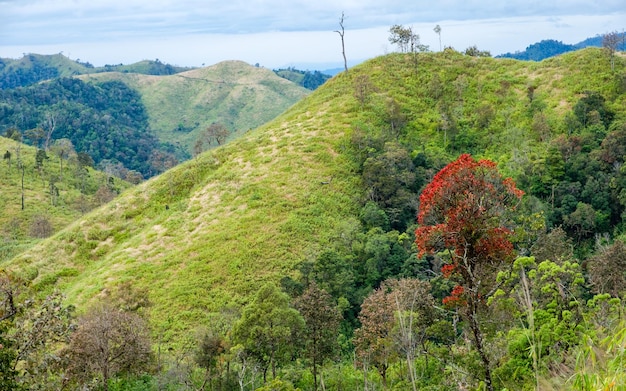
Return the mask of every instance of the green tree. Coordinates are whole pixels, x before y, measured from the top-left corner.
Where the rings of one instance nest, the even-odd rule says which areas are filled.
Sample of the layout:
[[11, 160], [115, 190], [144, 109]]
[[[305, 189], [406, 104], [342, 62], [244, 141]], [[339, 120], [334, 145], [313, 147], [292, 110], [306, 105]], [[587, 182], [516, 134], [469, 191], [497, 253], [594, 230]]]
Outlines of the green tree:
[[43, 167], [43, 162], [49, 158], [46, 153], [44, 149], [38, 149], [36, 153], [35, 159], [36, 167], [40, 172]]
[[394, 25], [389, 29], [390, 35], [389, 40], [391, 44], [397, 45], [400, 51], [404, 53], [408, 52], [413, 53], [419, 51], [427, 51], [427, 46], [420, 44], [420, 39], [419, 35], [413, 32], [412, 27], [407, 27], [400, 25]]
[[313, 280], [299, 298], [295, 301], [295, 305], [304, 319], [305, 354], [311, 362], [314, 380], [314, 390], [318, 389], [318, 366], [323, 364], [324, 360], [331, 357], [335, 353], [337, 346], [337, 338], [341, 319], [341, 315], [334, 303], [332, 297], [325, 291], [319, 288]]
[[259, 289], [251, 303], [246, 306], [243, 310], [241, 319], [234, 326], [232, 335], [235, 343], [243, 345], [247, 353], [257, 361], [262, 369], [264, 382], [267, 382], [267, 371], [271, 367], [273, 377], [276, 378], [276, 368], [291, 357], [298, 345], [297, 335], [301, 332], [304, 325], [304, 320], [297, 310], [289, 306], [289, 296], [284, 293], [273, 283], [267, 283]]
[[477, 46], [475, 45], [474, 45], [467, 48], [464, 53], [466, 55], [474, 57], [491, 57], [491, 53], [488, 51], [483, 51], [479, 50]]
[[14, 365], [17, 355], [11, 340], [6, 337], [7, 326], [4, 322], [0, 322], [0, 391], [13, 391], [22, 390], [16, 379], [18, 378], [18, 371], [14, 369]]

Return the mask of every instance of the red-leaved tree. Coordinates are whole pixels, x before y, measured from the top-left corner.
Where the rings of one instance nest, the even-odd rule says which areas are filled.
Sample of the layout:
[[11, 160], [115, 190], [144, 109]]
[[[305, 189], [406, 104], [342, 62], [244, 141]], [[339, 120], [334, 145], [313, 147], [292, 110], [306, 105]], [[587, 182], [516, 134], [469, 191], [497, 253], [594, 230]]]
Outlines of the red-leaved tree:
[[484, 308], [486, 299], [496, 290], [495, 275], [504, 263], [511, 262], [514, 257], [513, 244], [509, 241], [512, 225], [511, 212], [523, 194], [515, 185], [511, 179], [502, 177], [493, 162], [486, 160], [475, 161], [469, 154], [464, 154], [441, 170], [426, 187], [420, 197], [418, 220], [419, 227], [416, 231], [416, 242], [421, 256], [427, 253], [442, 253], [447, 263], [442, 269], [444, 276], [454, 280], [457, 284], [450, 297], [444, 299], [444, 303], [458, 308], [470, 327], [474, 344], [482, 360], [485, 373], [485, 384], [488, 390], [493, 390], [489, 359], [484, 348], [483, 335], [480, 328], [479, 315]]

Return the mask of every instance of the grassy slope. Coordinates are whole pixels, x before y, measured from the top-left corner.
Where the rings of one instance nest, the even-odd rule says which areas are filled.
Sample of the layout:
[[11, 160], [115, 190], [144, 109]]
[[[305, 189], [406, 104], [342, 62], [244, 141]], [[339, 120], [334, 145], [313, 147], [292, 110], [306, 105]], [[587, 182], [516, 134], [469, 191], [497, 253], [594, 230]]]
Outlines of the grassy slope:
[[[58, 158], [50, 152], [41, 172], [37, 171], [35, 167], [35, 160], [36, 148], [20, 144], [4, 137], [0, 137], [0, 150], [3, 156], [7, 150], [12, 155], [10, 168], [7, 160], [0, 161], [0, 182], [2, 186], [0, 190], [0, 225], [1, 229], [0, 256], [0, 262], [14, 252], [28, 247], [39, 240], [29, 236], [29, 230], [32, 223], [39, 216], [47, 218], [57, 232], [80, 217], [82, 213], [79, 209], [78, 204], [81, 197], [80, 184], [76, 182], [73, 165], [65, 160], [62, 180], [58, 180], [55, 184], [59, 191], [59, 196], [53, 205], [49, 189], [49, 176], [53, 175], [58, 177], [60, 166]], [[86, 179], [85, 187], [90, 189], [92, 194], [102, 184], [106, 183], [106, 175], [89, 168], [89, 175]], [[17, 165], [17, 150], [19, 146], [21, 158], [25, 165], [24, 176], [24, 210], [21, 209], [21, 173]], [[129, 184], [117, 180], [116, 185], [122, 189], [129, 188]], [[92, 197], [88, 195], [85, 197], [88, 203]]]
[[[239, 304], [245, 301], [248, 294], [256, 290], [260, 281], [278, 278], [291, 270], [294, 264], [327, 243], [333, 231], [354, 213], [355, 178], [347, 171], [349, 167], [338, 153], [336, 145], [348, 127], [341, 107], [329, 103], [342, 84], [333, 83], [324, 92], [302, 102], [272, 123], [226, 145], [190, 161], [129, 191], [107, 206], [92, 213], [12, 263], [33, 280], [34, 285], [44, 290], [56, 282], [67, 293], [72, 302], [83, 304], [104, 289], [129, 279], [141, 287], [149, 287], [155, 324], [169, 333], [176, 333], [202, 320], [207, 311], [217, 311], [226, 304]], [[335, 178], [330, 185], [319, 184], [331, 177]], [[333, 127], [323, 126], [330, 121]]]
[[[443, 135], [436, 129], [435, 104], [426, 92], [429, 79], [437, 71], [447, 88], [462, 89], [457, 79], [462, 77], [465, 118], [471, 120], [475, 107], [483, 100], [492, 101], [497, 112], [485, 135], [493, 144], [482, 154], [497, 159], [508, 171], [515, 172], [517, 155], [539, 153], [544, 145], [524, 127], [528, 124], [526, 89], [529, 83], [538, 83], [537, 92], [551, 114], [565, 113], [586, 89], [605, 91], [607, 83], [604, 60], [598, 58], [598, 52], [588, 50], [538, 63], [523, 63], [512, 60], [478, 59], [447, 53], [421, 55], [417, 73], [410, 57], [396, 54], [375, 59], [336, 77], [273, 121], [220, 148], [210, 151], [128, 191], [110, 204], [89, 214], [60, 233], [12, 261], [10, 267], [33, 279], [34, 286], [44, 291], [58, 285], [79, 308], [127, 279], [149, 290], [153, 306], [151, 314], [155, 330], [165, 340], [175, 341], [206, 318], [208, 313], [217, 312], [225, 306], [242, 304], [263, 280], [277, 280], [302, 259], [313, 256], [335, 238], [344, 225], [354, 220], [360, 198], [359, 181], [355, 168], [343, 152], [354, 123], [365, 123], [386, 95], [395, 97], [409, 115], [412, 142], [444, 156]], [[361, 109], [353, 94], [353, 81], [360, 74], [367, 74], [380, 92], [373, 94], [367, 109]], [[609, 102], [620, 116], [624, 116], [624, 94]], [[512, 84], [506, 94], [494, 94], [503, 79]], [[332, 177], [330, 185], [320, 184]]]
[[[151, 128], [155, 131], [160, 140], [175, 144], [179, 143], [191, 153], [197, 139], [212, 122], [221, 122], [230, 130], [240, 134], [263, 124], [276, 117], [310, 92], [294, 83], [279, 77], [270, 70], [251, 66], [246, 63], [238, 61], [225, 61], [209, 67], [197, 69], [169, 76], [152, 76], [123, 73], [107, 73], [82, 76], [83, 80], [106, 80], [117, 79], [123, 81], [140, 92], [148, 113]], [[189, 130], [183, 132], [175, 130], [181, 125]]]

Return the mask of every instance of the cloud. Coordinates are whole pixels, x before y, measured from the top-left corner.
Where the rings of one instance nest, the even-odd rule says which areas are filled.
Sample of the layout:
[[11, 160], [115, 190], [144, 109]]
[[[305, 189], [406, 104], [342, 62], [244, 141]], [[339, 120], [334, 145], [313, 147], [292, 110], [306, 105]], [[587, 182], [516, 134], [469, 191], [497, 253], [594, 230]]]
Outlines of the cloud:
[[434, 2], [394, 0], [83, 0], [0, 0], [0, 57], [26, 52], [53, 53], [64, 51], [96, 64], [128, 62], [157, 58], [180, 65], [210, 64], [223, 59], [237, 59], [276, 66], [292, 62], [332, 62], [341, 55], [337, 35], [333, 31], [338, 29], [340, 16], [345, 13], [346, 45], [349, 59], [365, 59], [393, 50], [387, 39], [389, 26], [395, 24], [410, 25], [433, 50], [439, 49], [438, 39], [432, 29], [436, 23], [441, 25], [444, 44], [463, 49], [474, 44], [495, 54], [507, 51], [522, 50], [528, 45], [542, 39], [558, 39], [573, 43], [595, 34], [624, 29], [625, 12], [622, 0], [583, 1], [579, 0], [441, 0]]
[[340, 16], [345, 13], [345, 28], [358, 29], [421, 22], [434, 22], [442, 20], [465, 20], [523, 16], [555, 16], [581, 14], [592, 15], [624, 11], [623, 0], [586, 1], [578, 0], [547, 1], [543, 0], [441, 0], [428, 4], [424, 2], [399, 0], [319, 0], [315, 1], [299, 0], [109, 0], [0, 0], [1, 16], [0, 39], [8, 44], [29, 43], [49, 43], [67, 40], [83, 41], [120, 38], [125, 35], [181, 35], [195, 33], [214, 33], [235, 34], [283, 31], [320, 31], [337, 29]]

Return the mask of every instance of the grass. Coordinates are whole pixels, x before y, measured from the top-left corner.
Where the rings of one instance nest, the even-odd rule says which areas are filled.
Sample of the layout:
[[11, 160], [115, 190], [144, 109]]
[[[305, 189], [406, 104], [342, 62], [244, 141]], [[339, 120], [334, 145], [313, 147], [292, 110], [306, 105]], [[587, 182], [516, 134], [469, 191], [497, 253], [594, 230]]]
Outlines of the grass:
[[294, 83], [279, 77], [270, 70], [263, 68], [258, 68], [239, 61], [226, 61], [207, 67], [188, 71], [168, 76], [154, 76], [114, 72], [79, 76], [84, 80], [121, 80], [139, 91], [148, 114], [150, 126], [161, 141], [181, 145], [189, 154], [193, 153], [195, 142], [211, 123], [218, 122], [224, 124], [236, 137], [271, 120], [283, 112], [310, 92]]
[[[31, 234], [31, 229], [35, 220], [41, 217], [50, 222], [53, 231], [59, 231], [82, 216], [85, 210], [93, 208], [97, 203], [94, 194], [99, 187], [107, 181], [105, 174], [89, 168], [82, 182], [76, 174], [76, 164], [69, 161], [64, 161], [62, 177], [58, 158], [48, 151], [49, 159], [45, 160], [40, 170], [35, 167], [36, 148], [20, 144], [11, 139], [0, 137], [0, 151], [9, 152], [12, 159], [3, 159], [0, 163], [0, 179], [3, 185], [0, 194], [0, 206], [4, 212], [0, 215], [0, 263], [12, 257], [40, 240]], [[24, 208], [22, 210], [21, 171], [18, 167], [18, 154], [24, 166]], [[59, 193], [58, 197], [52, 197], [50, 191], [50, 177], [57, 178], [54, 183]], [[120, 191], [127, 188], [131, 185], [116, 179], [115, 185]]]
[[[337, 76], [268, 123], [222, 146], [200, 155], [136, 187], [126, 190], [119, 198], [77, 220], [48, 240], [42, 241], [6, 265], [15, 272], [29, 278], [41, 293], [60, 288], [81, 311], [126, 280], [138, 287], [148, 289], [152, 305], [150, 312], [153, 329], [163, 343], [175, 344], [224, 308], [244, 305], [263, 282], [295, 273], [294, 268], [303, 259], [310, 259], [333, 243], [346, 222], [355, 220], [363, 197], [359, 174], [347, 147], [355, 124], [366, 124], [372, 132], [385, 132], [384, 101], [392, 96], [407, 114], [409, 130], [400, 140], [445, 161], [458, 152], [447, 150], [442, 132], [438, 130], [439, 104], [449, 104], [462, 113], [463, 131], [478, 132], [478, 156], [493, 158], [507, 171], [514, 172], [517, 166], [512, 156], [518, 153], [540, 153], [544, 147], [529, 130], [527, 87], [531, 82], [537, 85], [536, 94], [544, 99], [549, 119], [571, 109], [584, 83], [587, 88], [608, 92], [604, 59], [585, 65], [588, 58], [599, 57], [593, 48], [537, 63], [486, 58], [477, 59], [450, 52], [421, 54], [416, 69], [412, 57], [394, 54], [372, 60]], [[135, 79], [139, 88], [152, 88], [155, 106], [159, 89], [179, 88], [182, 96], [203, 100], [185, 78], [221, 80], [238, 88], [254, 88], [245, 79], [255, 76], [244, 66], [232, 76], [225, 64], [212, 69], [198, 70], [177, 77]], [[357, 75], [367, 75], [375, 88], [363, 109], [353, 94]], [[473, 128], [475, 109], [486, 102], [494, 105], [494, 118], [486, 129]], [[434, 101], [428, 87], [435, 72], [441, 77], [444, 98]], [[187, 99], [181, 106], [192, 119], [193, 104]], [[617, 108], [623, 94], [609, 103]], [[223, 96], [215, 89], [213, 97]]]

